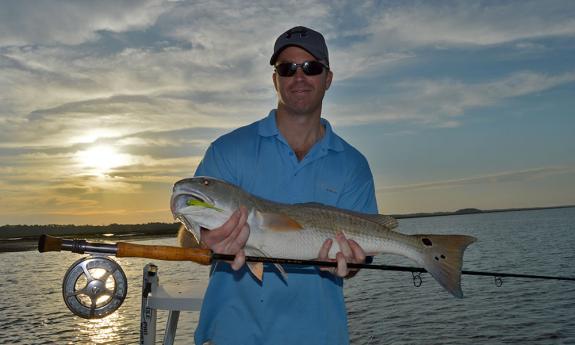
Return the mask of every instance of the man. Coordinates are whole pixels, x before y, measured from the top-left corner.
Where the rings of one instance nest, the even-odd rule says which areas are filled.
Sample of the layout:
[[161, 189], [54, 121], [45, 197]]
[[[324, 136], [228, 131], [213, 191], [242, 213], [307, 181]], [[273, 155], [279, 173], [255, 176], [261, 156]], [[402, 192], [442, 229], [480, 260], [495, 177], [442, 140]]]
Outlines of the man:
[[[306, 27], [295, 27], [280, 35], [276, 41], [270, 63], [274, 68], [273, 81], [278, 97], [277, 109], [271, 111], [266, 118], [222, 136], [210, 145], [196, 172], [196, 176], [212, 176], [232, 183], [257, 196], [277, 202], [289, 203], [316, 202], [347, 209], [369, 213], [377, 213], [373, 179], [367, 161], [359, 152], [334, 133], [328, 121], [321, 118], [322, 100], [332, 81], [333, 74], [329, 67], [328, 51], [323, 35]], [[202, 230], [201, 243], [216, 252], [236, 255], [233, 263], [218, 263], [213, 269], [195, 336], [196, 345], [208, 342], [219, 345], [238, 344], [349, 344], [346, 312], [342, 289], [342, 278], [348, 275], [347, 262], [365, 262], [365, 254], [359, 245], [340, 234], [334, 239], [340, 250], [336, 258], [339, 267], [332, 270], [284, 265], [287, 280], [271, 265], [265, 267], [263, 281], [256, 280], [246, 268], [244, 246], [249, 236], [246, 210], [241, 208], [220, 228], [209, 231]], [[318, 258], [325, 261], [333, 240], [327, 240], [318, 251]]]

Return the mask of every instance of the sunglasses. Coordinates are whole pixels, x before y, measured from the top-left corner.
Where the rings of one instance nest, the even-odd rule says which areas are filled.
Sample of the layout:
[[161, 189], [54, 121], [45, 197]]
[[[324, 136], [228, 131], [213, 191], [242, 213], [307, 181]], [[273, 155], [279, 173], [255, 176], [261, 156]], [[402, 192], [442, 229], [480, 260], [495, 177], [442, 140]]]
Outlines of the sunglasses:
[[281, 63], [275, 66], [275, 70], [280, 76], [285, 77], [289, 77], [293, 76], [296, 72], [298, 67], [301, 67], [305, 75], [312, 76], [318, 75], [323, 72], [324, 68], [329, 70], [329, 67], [318, 61], [306, 61], [301, 64], [291, 63]]

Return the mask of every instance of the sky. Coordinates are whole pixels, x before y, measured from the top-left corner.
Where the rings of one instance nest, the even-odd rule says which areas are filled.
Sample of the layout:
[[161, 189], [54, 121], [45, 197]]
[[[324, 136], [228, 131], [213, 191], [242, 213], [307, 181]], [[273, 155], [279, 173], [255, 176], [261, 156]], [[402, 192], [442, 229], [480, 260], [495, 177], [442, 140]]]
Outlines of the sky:
[[0, 0], [0, 224], [98, 224], [164, 222], [174, 221], [168, 208], [173, 183], [193, 174], [209, 143], [222, 134], [265, 117], [277, 104], [269, 61], [276, 36], [294, 26], [305, 25], [323, 33], [328, 44], [334, 81], [324, 100], [323, 115], [338, 134], [365, 154], [373, 171], [380, 213], [393, 214], [458, 210], [462, 208], [487, 209], [575, 205], [575, 1], [465, 1], [161, 1], [157, 0], [43, 1]]

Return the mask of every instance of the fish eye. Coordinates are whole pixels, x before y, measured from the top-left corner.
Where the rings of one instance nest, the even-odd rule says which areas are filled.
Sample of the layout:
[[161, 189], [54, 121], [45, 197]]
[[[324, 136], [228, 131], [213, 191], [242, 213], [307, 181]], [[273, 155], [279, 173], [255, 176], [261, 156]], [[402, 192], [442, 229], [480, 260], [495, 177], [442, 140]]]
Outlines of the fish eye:
[[209, 180], [205, 179], [204, 178], [203, 183], [205, 186], [209, 186], [210, 184]]

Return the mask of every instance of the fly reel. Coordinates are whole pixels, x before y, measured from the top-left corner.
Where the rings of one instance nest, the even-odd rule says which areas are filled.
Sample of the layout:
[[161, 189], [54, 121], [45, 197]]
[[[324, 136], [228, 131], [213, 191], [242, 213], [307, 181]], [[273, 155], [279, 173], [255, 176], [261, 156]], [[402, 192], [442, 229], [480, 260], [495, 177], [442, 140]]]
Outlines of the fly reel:
[[89, 256], [81, 259], [75, 262], [67, 271], [64, 277], [62, 287], [63, 297], [67, 307], [76, 315], [88, 319], [103, 318], [117, 310], [123, 302], [127, 294], [127, 279], [125, 274], [117, 262], [104, 256]]

